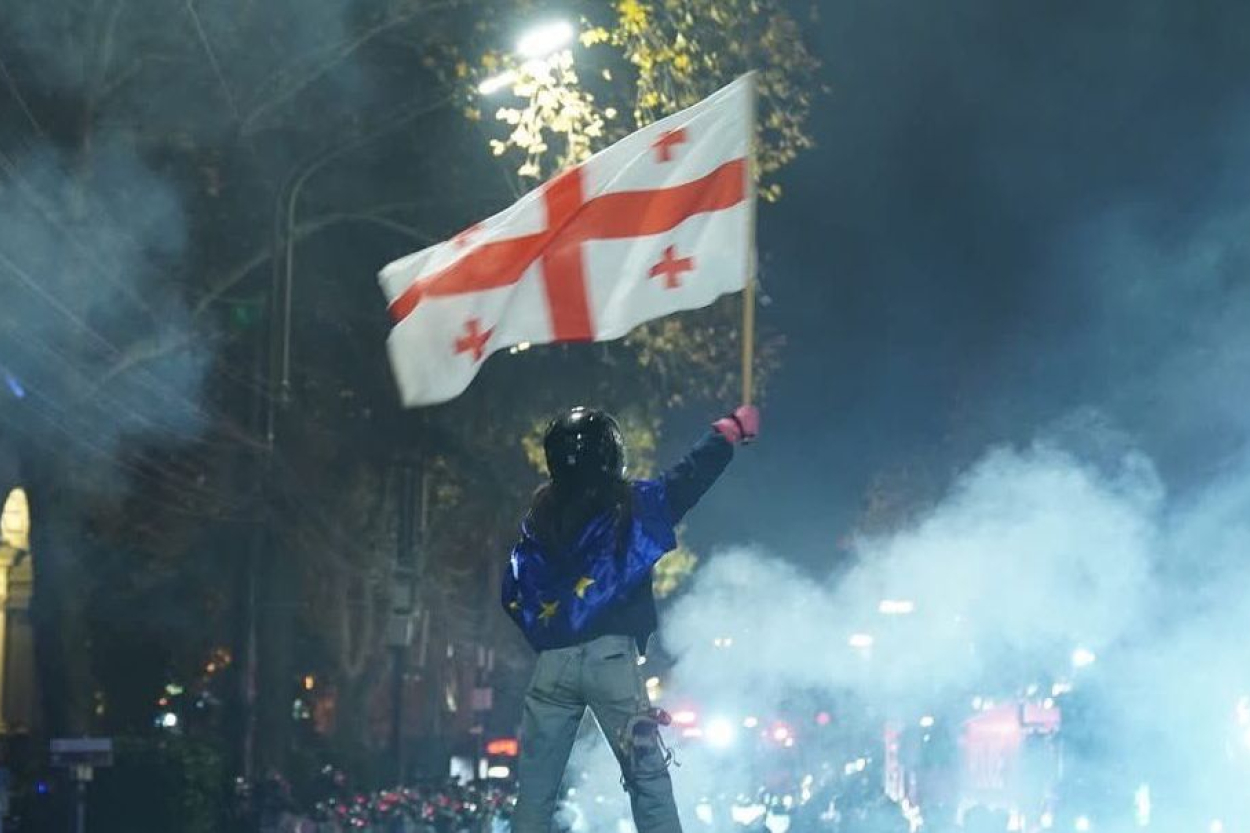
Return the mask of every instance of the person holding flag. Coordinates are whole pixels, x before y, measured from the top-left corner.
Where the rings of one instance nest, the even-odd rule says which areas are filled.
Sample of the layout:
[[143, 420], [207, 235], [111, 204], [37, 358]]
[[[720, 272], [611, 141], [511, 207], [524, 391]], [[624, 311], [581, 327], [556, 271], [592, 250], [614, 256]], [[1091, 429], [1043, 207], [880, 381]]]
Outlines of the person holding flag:
[[503, 582], [503, 605], [539, 654], [523, 717], [519, 771], [520, 795], [512, 826], [517, 833], [548, 833], [552, 824], [557, 794], [579, 723], [590, 707], [621, 763], [638, 833], [680, 833], [665, 751], [637, 663], [657, 622], [650, 575], [657, 560], [676, 546], [674, 527], [727, 466], [735, 444], [751, 441], [759, 430], [759, 414], [752, 405], [755, 195], [751, 149], [754, 130], [754, 75], [748, 74], [689, 108], [646, 126], [526, 194], [513, 206], [443, 242], [391, 263], [378, 276], [394, 323], [387, 346], [401, 398], [408, 407], [442, 403], [463, 393], [491, 353], [518, 345], [615, 340], [648, 320], [709, 305], [722, 295], [742, 290], [743, 406], [719, 421], [682, 462], [655, 481], [628, 481], [620, 428], [609, 414], [578, 407], [552, 421], [544, 440], [550, 482], [537, 493]]
[[576, 407], [552, 421], [543, 440], [550, 481], [538, 490], [502, 581], [502, 605], [539, 655], [526, 697], [521, 728], [518, 801], [513, 820], [514, 833], [548, 833], [569, 755], [585, 710], [589, 707], [618, 759], [638, 833], [677, 833], [680, 828], [656, 712], [649, 701], [639, 661], [658, 622], [652, 590], [652, 569], [659, 559], [677, 546], [675, 527], [727, 467], [735, 444], [752, 441], [760, 430], [758, 410], [744, 405], [719, 421], [680, 463], [655, 480], [630, 482], [626, 477], [626, 452], [618, 424], [607, 412]]

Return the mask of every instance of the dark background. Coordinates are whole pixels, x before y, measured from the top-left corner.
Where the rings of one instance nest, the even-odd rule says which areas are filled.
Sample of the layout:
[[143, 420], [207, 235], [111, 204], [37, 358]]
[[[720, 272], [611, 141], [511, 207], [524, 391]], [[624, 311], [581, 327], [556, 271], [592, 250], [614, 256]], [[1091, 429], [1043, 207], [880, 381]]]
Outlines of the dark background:
[[[637, 372], [629, 346], [561, 346], [492, 358], [467, 394], [436, 410], [400, 413], [385, 358], [386, 315], [373, 275], [386, 262], [453, 234], [517, 198], [516, 159], [490, 160], [493, 101], [478, 124], [464, 117], [466, 83], [438, 74], [510, 42], [532, 6], [503, 2], [518, 17], [478, 27], [485, 1], [452, 5], [441, 18], [415, 16], [320, 72], [326, 51], [386, 22], [387, 6], [357, 2], [194, 4], [25, 1], [0, 12], [0, 366], [10, 393], [0, 396], [0, 466], [12, 467], [31, 494], [39, 585], [31, 607], [49, 731], [169, 737], [152, 726], [168, 681], [214, 699], [187, 738], [244, 737], [244, 670], [204, 671], [223, 645], [240, 658], [257, 632], [259, 759], [281, 762], [295, 731], [309, 773], [322, 763], [324, 737], [291, 712], [306, 675], [339, 682], [338, 741], [348, 766], [387, 768], [385, 691], [391, 661], [375, 628], [358, 658], [339, 636], [386, 617], [405, 454], [419, 455], [437, 483], [421, 591], [435, 624], [431, 656], [459, 659], [424, 666], [423, 715], [442, 716], [443, 691], [479, 683], [478, 648], [500, 649], [498, 729], [511, 732], [531, 655], [498, 608], [495, 579], [538, 474], [515, 441], [573, 398], [662, 419], [661, 457], [675, 458], [731, 400], [706, 395], [737, 374], [735, 343], [709, 378]], [[787, 343], [764, 400], [764, 433], [691, 517], [689, 542], [700, 555], [750, 542], [819, 574], [847, 563], [850, 535], [897, 530], [946, 495], [958, 474], [996, 444], [1062, 443], [1091, 464], [1140, 451], [1178, 496], [1219, 476], [1247, 441], [1250, 367], [1250, 200], [1250, 4], [1231, 2], [790, 2], [822, 67], [809, 128], [818, 145], [781, 172], [782, 200], [760, 208], [764, 335]], [[295, 245], [292, 391], [272, 385], [284, 245], [280, 211], [295, 181], [325, 155], [300, 198], [297, 224], [327, 223]], [[468, 718], [421, 732], [469, 735]], [[667, 408], [687, 386], [686, 407]]]
[[782, 556], [825, 566], [865, 508], [865, 494], [881, 476], [924, 502], [991, 444], [1069, 433], [1072, 420], [1150, 453], [1175, 489], [1211, 475], [1244, 435], [1246, 421], [1246, 288], [1247, 106], [1250, 102], [1250, 5], [1234, 3], [916, 3], [880, 2], [822, 3], [810, 34], [831, 90], [813, 113], [817, 147], [784, 172], [785, 198], [761, 211], [762, 279], [772, 302], [760, 318], [786, 335], [789, 345], [765, 406], [764, 438], [691, 522], [696, 543], [757, 541]]

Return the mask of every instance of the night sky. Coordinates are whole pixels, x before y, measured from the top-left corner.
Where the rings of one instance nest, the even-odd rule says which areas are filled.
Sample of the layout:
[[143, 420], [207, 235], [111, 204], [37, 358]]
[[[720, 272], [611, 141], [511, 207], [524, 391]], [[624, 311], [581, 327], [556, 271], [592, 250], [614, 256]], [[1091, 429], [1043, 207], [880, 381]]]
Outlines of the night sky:
[[[879, 477], [919, 470], [919, 503], [939, 497], [956, 473], [993, 445], [1052, 437], [1105, 450], [1137, 448], [1151, 456], [1176, 492], [1215, 473], [1246, 437], [1250, 357], [1247, 243], [1250, 238], [1250, 3], [1182, 2], [917, 3], [898, 0], [822, 3], [810, 34], [830, 92], [817, 100], [813, 126], [818, 145], [783, 174], [784, 200], [760, 213], [764, 285], [772, 301], [760, 319], [786, 337], [789, 347], [766, 404], [763, 442], [747, 452], [691, 523], [692, 540], [702, 549], [749, 540], [817, 569], [828, 568], [864, 509], [865, 490]], [[670, 426], [671, 452], [697, 428]]]

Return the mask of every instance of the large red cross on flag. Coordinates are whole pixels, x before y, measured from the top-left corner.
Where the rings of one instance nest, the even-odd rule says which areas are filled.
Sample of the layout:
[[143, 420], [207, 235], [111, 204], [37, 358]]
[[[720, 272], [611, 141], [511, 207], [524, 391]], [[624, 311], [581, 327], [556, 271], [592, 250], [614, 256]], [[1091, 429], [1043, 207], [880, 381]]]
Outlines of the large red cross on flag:
[[745, 287], [753, 254], [754, 193], [747, 160], [753, 122], [753, 78], [747, 75], [692, 107], [643, 128], [524, 196], [514, 205], [452, 238], [387, 265], [379, 276], [394, 324], [387, 344], [404, 404], [412, 406], [441, 403], [464, 392], [489, 354], [518, 344], [617, 339], [647, 320], [708, 305], [718, 297]]

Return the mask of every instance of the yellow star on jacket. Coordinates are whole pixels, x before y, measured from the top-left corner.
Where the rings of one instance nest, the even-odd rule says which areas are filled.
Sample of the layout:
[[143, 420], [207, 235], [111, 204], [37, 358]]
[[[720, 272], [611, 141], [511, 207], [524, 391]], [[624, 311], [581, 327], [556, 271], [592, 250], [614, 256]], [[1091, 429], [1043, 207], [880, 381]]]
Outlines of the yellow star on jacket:
[[541, 611], [538, 616], [538, 619], [548, 625], [557, 613], [560, 604], [558, 600], [550, 602], [540, 602], [541, 607]]
[[[624, 544], [613, 513], [605, 513], [592, 520], [575, 543], [572, 552], [575, 557], [557, 558], [545, 551], [526, 521], [522, 526], [522, 537], [511, 554], [501, 587], [501, 604], [537, 650], [575, 645], [594, 630], [596, 619], [617, 599], [649, 580], [652, 565], [677, 545], [662, 481], [638, 481], [631, 484], [632, 523], [627, 530]], [[519, 610], [511, 604], [519, 599]]]

